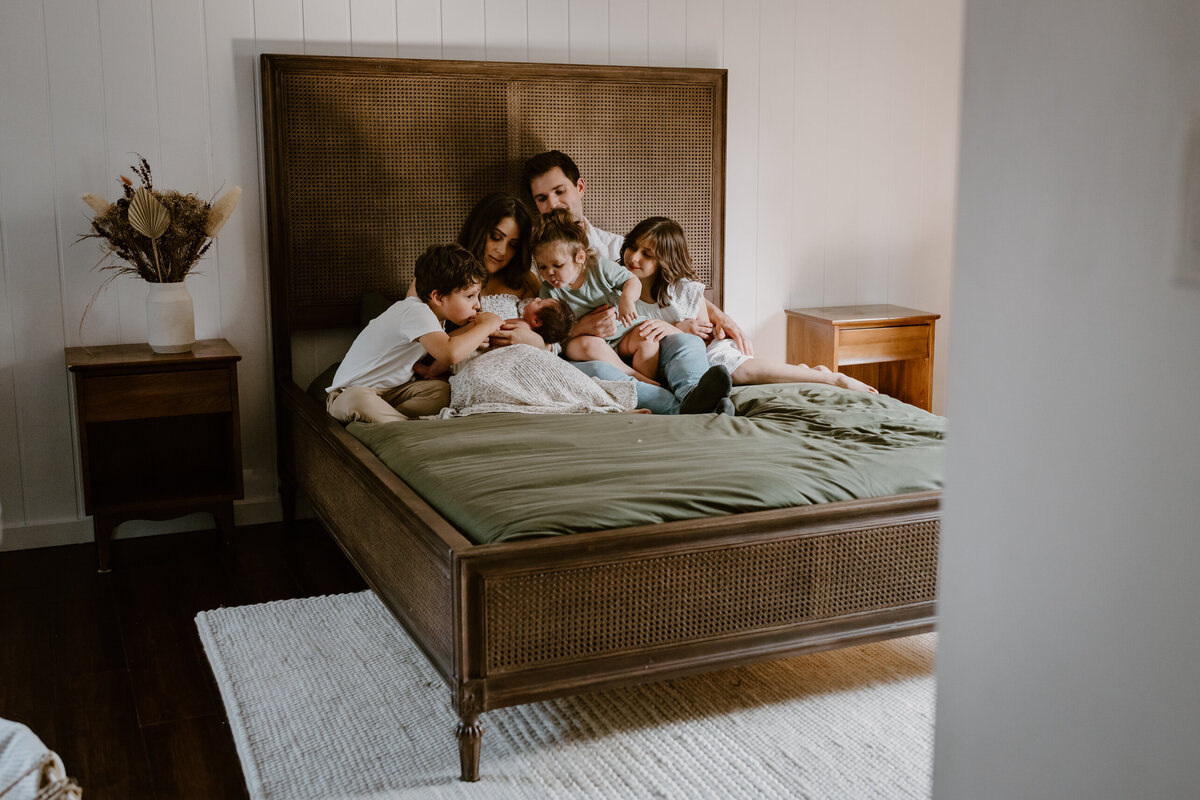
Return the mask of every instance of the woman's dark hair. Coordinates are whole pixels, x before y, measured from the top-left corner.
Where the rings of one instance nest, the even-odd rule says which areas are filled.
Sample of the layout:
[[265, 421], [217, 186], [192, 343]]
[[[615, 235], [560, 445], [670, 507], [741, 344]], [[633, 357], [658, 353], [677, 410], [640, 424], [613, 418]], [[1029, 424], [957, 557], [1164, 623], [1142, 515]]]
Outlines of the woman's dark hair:
[[501, 221], [507, 218], [513, 218], [518, 228], [518, 244], [512, 260], [497, 274], [506, 286], [515, 290], [527, 289], [531, 277], [532, 257], [530, 243], [532, 220], [530, 213], [522, 201], [514, 195], [503, 192], [496, 192], [481, 198], [470, 211], [459, 232], [458, 243], [470, 251], [481, 263], [485, 263], [485, 248], [489, 235]]
[[664, 307], [669, 304], [671, 287], [681, 279], [698, 280], [690, 255], [682, 227], [675, 221], [666, 217], [651, 217], [637, 224], [625, 238], [621, 249], [622, 263], [626, 249], [637, 249], [639, 241], [646, 240], [654, 249], [658, 269], [652, 278], [651, 296], [658, 305]]

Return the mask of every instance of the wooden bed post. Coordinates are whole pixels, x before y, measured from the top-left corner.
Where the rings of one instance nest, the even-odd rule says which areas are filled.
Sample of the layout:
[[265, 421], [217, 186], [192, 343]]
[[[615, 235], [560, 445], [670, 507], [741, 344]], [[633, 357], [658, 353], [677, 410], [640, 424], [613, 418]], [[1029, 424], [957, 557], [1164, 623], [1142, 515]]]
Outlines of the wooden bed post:
[[482, 696], [477, 682], [461, 683], [455, 693], [454, 705], [459, 717], [455, 732], [458, 743], [460, 759], [460, 781], [475, 782], [480, 779], [480, 758], [483, 727], [479, 720], [479, 715], [483, 711]]
[[478, 720], [478, 714], [460, 714], [460, 719], [455, 731], [458, 741], [460, 760], [460, 780], [468, 782], [477, 782], [480, 777], [480, 765], [481, 739], [483, 727]]

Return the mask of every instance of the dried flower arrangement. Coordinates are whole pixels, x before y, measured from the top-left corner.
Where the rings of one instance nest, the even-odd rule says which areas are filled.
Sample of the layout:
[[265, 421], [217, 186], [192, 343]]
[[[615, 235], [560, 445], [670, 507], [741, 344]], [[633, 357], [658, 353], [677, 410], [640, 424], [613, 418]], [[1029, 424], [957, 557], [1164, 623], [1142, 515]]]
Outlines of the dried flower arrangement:
[[[104, 254], [97, 266], [114, 272], [104, 284], [120, 275], [134, 275], [152, 283], [173, 283], [182, 281], [208, 249], [238, 203], [242, 191], [239, 186], [229, 190], [216, 203], [209, 203], [192, 194], [185, 194], [172, 190], [160, 191], [154, 188], [150, 166], [144, 157], [139, 156], [139, 161], [131, 167], [143, 185], [136, 190], [128, 177], [121, 176], [123, 196], [111, 204], [96, 195], [86, 193], [82, 199], [96, 212], [89, 232], [80, 236], [78, 240], [99, 239]], [[114, 257], [121, 261], [104, 263]]]

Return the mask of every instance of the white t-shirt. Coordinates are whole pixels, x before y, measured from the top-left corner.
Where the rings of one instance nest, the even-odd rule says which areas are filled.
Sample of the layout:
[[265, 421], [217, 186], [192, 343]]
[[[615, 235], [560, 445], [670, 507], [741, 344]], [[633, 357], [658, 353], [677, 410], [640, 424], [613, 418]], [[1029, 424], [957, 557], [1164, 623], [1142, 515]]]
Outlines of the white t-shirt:
[[443, 325], [431, 309], [418, 297], [408, 297], [391, 305], [384, 313], [373, 319], [356, 338], [336, 372], [332, 386], [328, 387], [327, 392], [352, 386], [364, 386], [374, 389], [390, 389], [406, 383], [414, 377], [412, 366], [428, 351], [416, 340], [429, 333], [443, 330]]
[[615, 262], [619, 261], [622, 247], [625, 237], [617, 234], [601, 230], [589, 223], [587, 228], [589, 245], [600, 257]]

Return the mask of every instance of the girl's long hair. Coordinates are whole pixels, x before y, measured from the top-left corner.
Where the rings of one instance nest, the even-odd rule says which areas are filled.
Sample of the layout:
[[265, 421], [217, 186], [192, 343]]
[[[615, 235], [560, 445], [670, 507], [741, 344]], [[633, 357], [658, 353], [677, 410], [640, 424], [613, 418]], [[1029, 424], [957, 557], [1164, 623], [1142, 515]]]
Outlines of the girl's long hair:
[[511, 261], [497, 273], [504, 284], [515, 291], [527, 288], [533, 276], [531, 270], [532, 261], [530, 239], [532, 224], [531, 215], [524, 203], [514, 195], [503, 192], [496, 192], [481, 198], [470, 211], [460, 230], [457, 241], [479, 259], [480, 263], [485, 263], [485, 246], [492, 231], [503, 219], [513, 218], [518, 228], [518, 241], [516, 251]]
[[666, 217], [651, 217], [637, 224], [626, 236], [622, 246], [622, 258], [626, 250], [637, 248], [639, 242], [644, 240], [653, 248], [658, 268], [653, 276], [650, 295], [661, 308], [669, 305], [671, 287], [680, 279], [698, 280], [682, 227], [675, 221]]
[[586, 269], [594, 268], [597, 263], [597, 254], [590, 248], [586, 231], [581, 223], [576, 221], [569, 210], [560, 208], [542, 216], [535, 221], [531, 241], [533, 251], [544, 245], [562, 242], [572, 246], [572, 256], [580, 250], [587, 251]]

